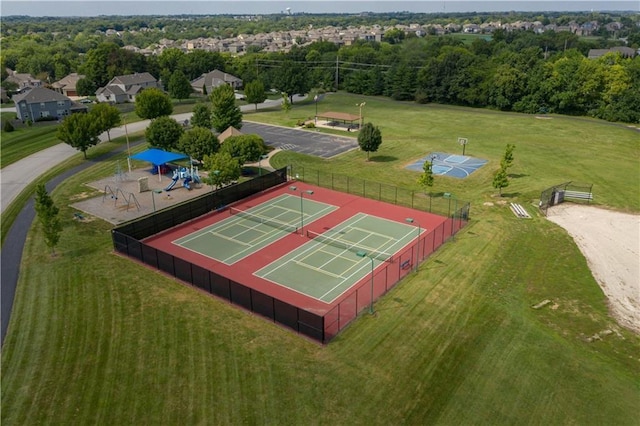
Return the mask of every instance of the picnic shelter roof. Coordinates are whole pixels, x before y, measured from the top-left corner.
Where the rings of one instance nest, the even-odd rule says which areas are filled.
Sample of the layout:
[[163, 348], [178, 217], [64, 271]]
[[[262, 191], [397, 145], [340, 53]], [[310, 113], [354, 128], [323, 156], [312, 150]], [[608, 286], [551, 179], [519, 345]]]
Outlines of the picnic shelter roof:
[[151, 148], [147, 150], [131, 156], [131, 158], [137, 160], [150, 162], [155, 165], [161, 165], [173, 161], [188, 158], [188, 155], [181, 153], [168, 152], [163, 150]]

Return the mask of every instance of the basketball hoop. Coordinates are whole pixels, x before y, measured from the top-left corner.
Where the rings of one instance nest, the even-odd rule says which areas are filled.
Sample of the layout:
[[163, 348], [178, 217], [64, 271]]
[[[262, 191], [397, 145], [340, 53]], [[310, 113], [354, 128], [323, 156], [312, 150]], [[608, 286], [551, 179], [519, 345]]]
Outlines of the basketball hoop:
[[463, 150], [462, 154], [464, 157], [465, 153], [465, 149], [469, 139], [460, 137], [458, 138], [458, 142], [462, 147], [463, 145]]

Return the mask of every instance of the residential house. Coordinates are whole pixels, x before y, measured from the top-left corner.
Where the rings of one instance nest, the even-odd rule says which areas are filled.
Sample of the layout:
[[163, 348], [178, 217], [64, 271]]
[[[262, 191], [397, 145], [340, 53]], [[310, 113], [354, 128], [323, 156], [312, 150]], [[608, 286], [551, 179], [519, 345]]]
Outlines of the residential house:
[[241, 132], [241, 131], [232, 126], [230, 126], [225, 130], [217, 137], [220, 143], [222, 143], [228, 138], [232, 136], [241, 136], [245, 134]]
[[619, 53], [622, 57], [627, 58], [633, 58], [638, 52], [632, 48], [624, 46], [618, 46], [608, 49], [590, 49], [588, 53], [588, 59], [596, 59], [605, 55], [609, 53], [615, 53], [615, 52]]
[[105, 87], [100, 88], [96, 91], [96, 95], [98, 102], [120, 103], [129, 102], [135, 102], [135, 97], [143, 90], [150, 87], [159, 88], [158, 81], [151, 74], [147, 72], [138, 73], [114, 77]]
[[51, 119], [60, 119], [73, 113], [82, 112], [87, 112], [87, 106], [72, 101], [66, 96], [56, 91], [41, 87], [38, 87], [21, 94], [14, 95], [13, 98], [16, 108], [17, 117], [24, 122], [28, 120], [37, 121]]
[[230, 74], [218, 70], [214, 70], [210, 72], [203, 74], [199, 77], [191, 82], [192, 86], [195, 92], [203, 93], [203, 87], [206, 87], [206, 93], [210, 94], [213, 89], [222, 85], [223, 84], [228, 84], [235, 90], [242, 88], [243, 82], [241, 79]]
[[53, 83], [51, 86], [52, 89], [66, 96], [70, 97], [74, 97], [78, 96], [76, 88], [76, 85], [79, 79], [85, 78], [85, 76], [76, 73], [72, 73], [58, 81]]
[[4, 81], [15, 83], [17, 86], [16, 93], [20, 93], [24, 92], [33, 88], [42, 87], [43, 84], [41, 80], [35, 78], [31, 75], [27, 73], [18, 73], [14, 71], [7, 69], [10, 75]]

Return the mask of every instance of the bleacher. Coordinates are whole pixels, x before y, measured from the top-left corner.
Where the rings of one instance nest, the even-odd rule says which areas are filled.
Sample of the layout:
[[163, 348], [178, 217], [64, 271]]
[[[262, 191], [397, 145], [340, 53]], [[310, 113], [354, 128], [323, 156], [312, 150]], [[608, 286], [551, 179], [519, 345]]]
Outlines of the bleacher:
[[531, 219], [531, 217], [528, 213], [521, 205], [514, 203], [510, 203], [510, 206], [512, 211], [518, 218], [522, 218]]

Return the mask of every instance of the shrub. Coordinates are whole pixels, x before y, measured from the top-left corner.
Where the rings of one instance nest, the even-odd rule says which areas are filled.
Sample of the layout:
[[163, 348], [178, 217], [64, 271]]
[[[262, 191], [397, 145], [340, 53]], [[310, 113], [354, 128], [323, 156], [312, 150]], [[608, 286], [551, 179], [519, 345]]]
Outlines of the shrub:
[[10, 121], [7, 121], [4, 123], [3, 130], [8, 133], [11, 132], [12, 132], [15, 130], [13, 125], [12, 125]]
[[314, 128], [316, 127], [314, 123], [315, 122], [310, 122], [306, 123], [304, 127], [309, 129]]

